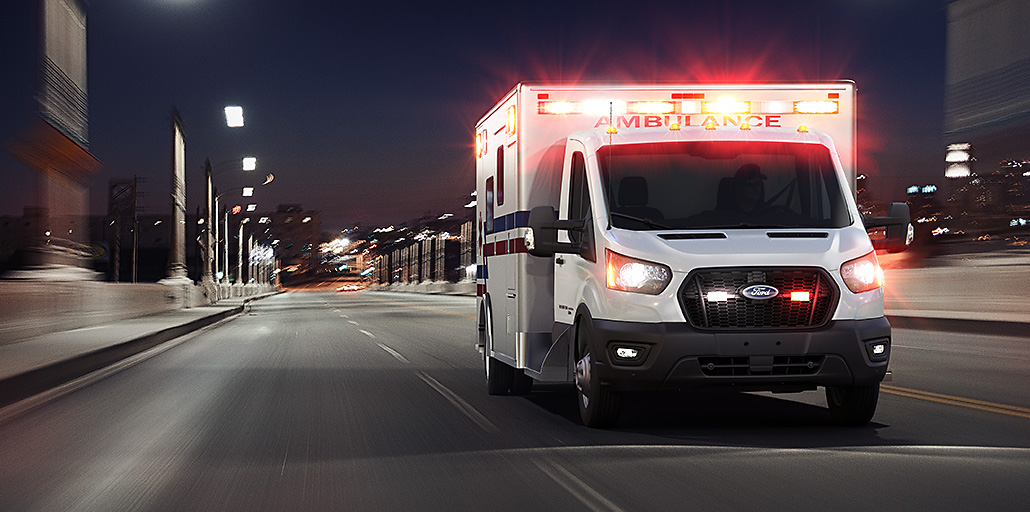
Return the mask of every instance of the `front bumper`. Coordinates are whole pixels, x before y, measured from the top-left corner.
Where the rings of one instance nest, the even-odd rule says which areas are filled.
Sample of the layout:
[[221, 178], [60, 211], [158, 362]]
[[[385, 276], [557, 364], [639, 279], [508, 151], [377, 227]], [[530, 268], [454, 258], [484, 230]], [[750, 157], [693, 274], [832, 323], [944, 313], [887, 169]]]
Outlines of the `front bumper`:
[[[685, 323], [638, 323], [592, 319], [589, 324], [598, 359], [597, 372], [602, 383], [611, 386], [613, 391], [682, 390], [701, 388], [719, 388], [746, 391], [800, 391], [821, 386], [872, 386], [884, 380], [889, 360], [891, 329], [886, 317], [864, 320], [836, 320], [817, 330], [777, 331], [701, 331]], [[621, 358], [616, 355], [618, 348], [636, 348], [636, 358]], [[874, 353], [872, 345], [881, 345], [881, 353]]]

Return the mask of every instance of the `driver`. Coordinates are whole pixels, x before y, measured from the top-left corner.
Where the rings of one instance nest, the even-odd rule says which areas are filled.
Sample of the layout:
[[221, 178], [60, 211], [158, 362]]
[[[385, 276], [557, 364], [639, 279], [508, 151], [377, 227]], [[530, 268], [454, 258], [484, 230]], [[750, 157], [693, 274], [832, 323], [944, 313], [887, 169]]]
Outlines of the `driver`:
[[750, 213], [755, 211], [764, 201], [764, 182], [767, 178], [756, 164], [745, 164], [738, 169], [735, 174], [733, 180], [733, 206], [738, 212]]

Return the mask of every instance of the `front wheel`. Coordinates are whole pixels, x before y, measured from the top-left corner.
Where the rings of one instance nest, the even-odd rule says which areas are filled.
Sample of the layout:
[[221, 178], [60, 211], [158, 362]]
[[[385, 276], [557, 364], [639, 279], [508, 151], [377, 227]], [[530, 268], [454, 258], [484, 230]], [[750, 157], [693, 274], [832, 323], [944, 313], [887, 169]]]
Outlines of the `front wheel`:
[[872, 419], [877, 405], [879, 392], [879, 384], [871, 386], [826, 387], [827, 405], [832, 419], [835, 424], [843, 426], [864, 426]]
[[585, 318], [576, 323], [576, 375], [575, 379], [577, 390], [578, 408], [584, 425], [594, 428], [603, 428], [614, 424], [618, 419], [621, 409], [621, 395], [612, 391], [606, 386], [601, 385], [596, 369], [598, 364], [592, 353], [593, 349], [589, 333], [589, 328], [584, 324]]

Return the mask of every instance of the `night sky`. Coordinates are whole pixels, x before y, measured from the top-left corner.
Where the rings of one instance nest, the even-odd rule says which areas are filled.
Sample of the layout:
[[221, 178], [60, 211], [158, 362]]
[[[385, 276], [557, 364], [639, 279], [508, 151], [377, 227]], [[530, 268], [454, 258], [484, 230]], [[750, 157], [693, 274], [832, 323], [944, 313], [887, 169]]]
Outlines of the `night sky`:
[[[424, 214], [459, 213], [474, 187], [473, 130], [477, 120], [519, 81], [697, 82], [854, 80], [858, 86], [860, 166], [883, 201], [903, 198], [905, 185], [942, 181], [946, 10], [944, 0], [682, 1], [447, 3], [249, 0], [93, 0], [88, 3], [88, 78], [90, 150], [105, 166], [91, 182], [92, 212], [104, 213], [109, 179], [143, 177], [144, 213], [170, 212], [171, 110], [176, 107], [186, 128], [187, 210], [192, 214], [203, 201], [203, 161], [208, 158], [216, 165], [215, 184], [225, 191], [257, 180], [225, 163], [246, 155], [258, 157], [258, 176], [273, 172], [276, 181], [254, 194], [261, 212], [289, 202], [322, 211], [324, 231], [398, 223]], [[34, 105], [36, 42], [27, 27], [34, 18], [30, 1], [2, 2], [0, 143], [5, 145], [27, 127]], [[35, 173], [5, 151], [0, 157], [0, 215], [22, 215], [22, 207], [36, 204]], [[226, 128], [222, 107], [231, 104], [244, 106], [246, 127]]]

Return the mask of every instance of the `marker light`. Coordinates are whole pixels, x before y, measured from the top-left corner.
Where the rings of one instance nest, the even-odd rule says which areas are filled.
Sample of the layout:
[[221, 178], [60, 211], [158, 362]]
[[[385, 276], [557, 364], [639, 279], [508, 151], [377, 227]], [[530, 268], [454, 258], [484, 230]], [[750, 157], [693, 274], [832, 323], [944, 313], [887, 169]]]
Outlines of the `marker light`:
[[477, 157], [481, 157], [486, 154], [487, 138], [487, 134], [485, 129], [478, 134], [477, 134], [475, 142], [476, 146], [476, 153]]
[[681, 128], [679, 123], [674, 122], [672, 123], [671, 123], [669, 127], [670, 131], [679, 131]]
[[861, 293], [877, 289], [881, 287], [883, 282], [883, 275], [874, 251], [863, 256], [847, 262], [842, 265], [840, 269], [841, 276], [847, 287], [854, 293]]
[[703, 113], [714, 114], [739, 114], [750, 113], [750, 102], [745, 101], [723, 100], [717, 101], [702, 102]]
[[624, 256], [606, 249], [607, 287], [614, 290], [658, 295], [665, 290], [671, 280], [671, 270], [667, 266], [655, 263], [648, 262]]
[[798, 101], [794, 103], [794, 109], [797, 114], [837, 114], [839, 111], [839, 103], [836, 101]]
[[517, 106], [513, 105], [508, 108], [507, 113], [507, 131], [508, 135], [515, 135], [516, 131], [516, 107]]
[[618, 133], [617, 128], [613, 125], [611, 125], [607, 128], [606, 133], [609, 134], [616, 134]]
[[716, 128], [716, 126], [714, 122], [709, 122], [705, 125], [705, 129], [708, 130], [715, 130]]
[[796, 302], [810, 302], [810, 292], [806, 291], [794, 291], [790, 293], [790, 300]]
[[802, 125], [797, 128], [797, 132], [802, 133], [807, 133], [809, 132], [809, 128], [807, 126], [803, 125]]
[[745, 122], [740, 125], [740, 130], [751, 130], [751, 125], [748, 123]]

